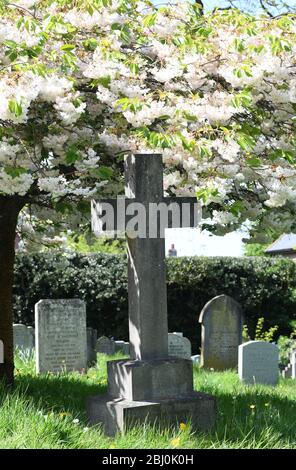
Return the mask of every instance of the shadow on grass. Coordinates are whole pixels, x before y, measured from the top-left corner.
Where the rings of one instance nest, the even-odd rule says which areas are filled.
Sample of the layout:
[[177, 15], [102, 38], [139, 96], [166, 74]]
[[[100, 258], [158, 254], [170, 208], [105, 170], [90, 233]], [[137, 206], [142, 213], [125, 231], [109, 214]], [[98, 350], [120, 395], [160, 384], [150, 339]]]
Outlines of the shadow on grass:
[[52, 410], [56, 412], [69, 412], [73, 414], [79, 414], [82, 418], [86, 419], [86, 399], [91, 395], [100, 394], [106, 392], [106, 386], [99, 383], [88, 382], [87, 378], [87, 374], [80, 378], [75, 375], [62, 375], [19, 376], [16, 378], [14, 390], [20, 395], [27, 399], [31, 399], [38, 409], [42, 408], [47, 411]]

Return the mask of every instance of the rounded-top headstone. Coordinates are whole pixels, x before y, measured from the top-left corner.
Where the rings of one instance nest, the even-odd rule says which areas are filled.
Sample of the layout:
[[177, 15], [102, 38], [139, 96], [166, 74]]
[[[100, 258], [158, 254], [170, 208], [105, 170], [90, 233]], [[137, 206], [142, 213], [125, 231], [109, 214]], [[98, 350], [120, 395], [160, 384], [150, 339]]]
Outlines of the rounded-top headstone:
[[207, 302], [200, 314], [199, 321], [202, 325], [201, 358], [201, 367], [211, 368], [218, 370], [223, 370], [237, 368], [238, 362], [238, 347], [242, 341], [243, 317], [240, 305], [232, 298], [226, 295], [219, 295]]
[[277, 345], [263, 341], [250, 341], [239, 346], [239, 370], [238, 370], [240, 379], [247, 384], [255, 384], [276, 385], [279, 377], [279, 351]]
[[181, 357], [185, 359], [190, 359], [192, 354], [191, 347], [191, 343], [189, 339], [184, 337], [182, 333], [182, 335], [174, 333], [169, 333], [168, 336], [168, 352], [169, 356], [180, 357]]
[[96, 350], [98, 353], [102, 353], [108, 355], [114, 355], [115, 353], [115, 341], [105, 336], [100, 336], [102, 337], [98, 338], [96, 346]]

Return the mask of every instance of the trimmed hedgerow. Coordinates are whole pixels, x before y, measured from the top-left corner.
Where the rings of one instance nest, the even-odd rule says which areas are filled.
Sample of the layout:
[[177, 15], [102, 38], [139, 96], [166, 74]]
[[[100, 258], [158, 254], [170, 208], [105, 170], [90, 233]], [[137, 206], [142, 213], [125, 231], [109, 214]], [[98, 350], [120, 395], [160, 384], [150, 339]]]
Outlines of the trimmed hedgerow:
[[[296, 318], [296, 263], [282, 258], [265, 258], [185, 257], [167, 259], [168, 309], [169, 331], [182, 331], [192, 342], [194, 352], [198, 352], [200, 341], [200, 326], [198, 322], [199, 313], [206, 302], [216, 295], [228, 294], [241, 303], [249, 331], [253, 334], [258, 318], [264, 317], [266, 328], [273, 325], [279, 325], [279, 334], [287, 334], [290, 330], [289, 323]], [[81, 298], [86, 302], [88, 325], [98, 329], [98, 333], [113, 336], [118, 339], [128, 339], [127, 261], [125, 255], [113, 255], [101, 253], [85, 255], [74, 253], [65, 255], [57, 252], [29, 255], [18, 255], [16, 261], [14, 291], [14, 321], [34, 325], [34, 305], [42, 298]]]

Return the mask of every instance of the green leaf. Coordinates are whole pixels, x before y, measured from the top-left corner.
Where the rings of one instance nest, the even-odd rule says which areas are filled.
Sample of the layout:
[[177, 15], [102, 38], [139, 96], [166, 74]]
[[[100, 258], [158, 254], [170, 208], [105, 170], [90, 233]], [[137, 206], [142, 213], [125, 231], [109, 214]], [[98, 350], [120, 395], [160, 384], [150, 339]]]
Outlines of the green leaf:
[[98, 44], [98, 41], [95, 39], [93, 37], [82, 42], [84, 48], [89, 51], [93, 51], [97, 48]]
[[66, 153], [65, 159], [67, 164], [71, 165], [81, 158], [80, 154], [77, 147], [73, 144], [74, 145], [69, 146]]
[[98, 170], [98, 176], [104, 180], [108, 180], [111, 179], [114, 173], [114, 170], [112, 168], [104, 166], [100, 166], [97, 170]]
[[139, 70], [139, 67], [137, 63], [132, 62], [132, 63], [129, 64], [129, 68], [132, 73], [134, 74], [138, 74]]
[[238, 200], [233, 203], [232, 203], [230, 207], [230, 211], [233, 215], [238, 216], [239, 216], [242, 211], [243, 211], [245, 207], [242, 201]]
[[124, 111], [129, 110], [133, 112], [135, 112], [142, 109], [142, 104], [138, 98], [130, 98], [124, 97], [126, 98], [122, 98], [116, 101], [115, 105], [117, 106], [121, 106], [123, 112]]
[[243, 91], [234, 96], [234, 97], [232, 100], [232, 105], [237, 108], [239, 108], [242, 106], [246, 108], [250, 107], [250, 106], [252, 103], [252, 96], [250, 91], [248, 90], [243, 90]]
[[196, 191], [196, 195], [197, 199], [202, 200], [205, 204], [209, 199], [209, 198], [218, 196], [219, 194], [218, 189], [214, 188], [203, 188], [201, 189]]
[[157, 13], [153, 13], [153, 14], [146, 15], [143, 19], [143, 25], [146, 27], [150, 27], [154, 25], [157, 17]]
[[110, 84], [111, 80], [111, 77], [109, 76], [105, 76], [107, 77], [99, 77], [101, 78], [97, 79], [98, 83], [105, 87], [106, 88], [108, 88]]
[[243, 40], [236, 38], [235, 38], [234, 42], [234, 46], [237, 51], [239, 52], [243, 52], [245, 49], [244, 43]]
[[256, 144], [256, 142], [254, 138], [253, 137], [246, 134], [240, 133], [238, 133], [237, 137], [237, 141], [243, 150], [249, 150], [253, 148]]
[[17, 117], [20, 117], [22, 114], [23, 110], [21, 104], [16, 100], [10, 100], [8, 103], [8, 105], [9, 111]]
[[75, 49], [75, 45], [68, 44], [64, 44], [66, 45], [61, 46], [61, 50], [64, 51], [71, 51]]
[[12, 177], [13, 178], [19, 177], [21, 175], [28, 172], [27, 171], [25, 168], [19, 167], [10, 167], [6, 166], [4, 169], [6, 173]]
[[243, 77], [244, 76], [251, 77], [252, 75], [251, 71], [249, 66], [245, 65], [242, 65], [242, 66], [233, 70], [233, 74], [239, 78]]
[[295, 164], [296, 162], [296, 156], [295, 152], [290, 151], [281, 149], [275, 149], [269, 156], [269, 158], [273, 161], [274, 161], [279, 158], [285, 159], [287, 161], [291, 164]]
[[253, 157], [247, 158], [246, 162], [249, 166], [254, 167], [258, 167], [262, 165], [262, 162], [260, 158], [255, 156]]
[[56, 203], [55, 206], [56, 211], [61, 213], [64, 214], [71, 213], [73, 212], [73, 208], [71, 204], [68, 202], [64, 202], [66, 201], [60, 202], [60, 201]]
[[5, 54], [10, 60], [12, 62], [16, 60], [18, 56], [18, 52], [15, 50], [11, 51], [6, 51]]
[[15, 41], [11, 40], [6, 40], [4, 41], [4, 45], [6, 45], [6, 46], [11, 48], [15, 48], [17, 47], [17, 43]]

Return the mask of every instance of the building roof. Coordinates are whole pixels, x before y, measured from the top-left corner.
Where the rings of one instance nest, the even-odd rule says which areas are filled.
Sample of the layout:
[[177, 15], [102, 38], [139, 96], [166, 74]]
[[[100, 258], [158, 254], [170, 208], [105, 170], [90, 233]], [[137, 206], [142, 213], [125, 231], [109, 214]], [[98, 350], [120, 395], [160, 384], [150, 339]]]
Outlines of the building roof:
[[264, 251], [267, 253], [284, 252], [291, 251], [295, 251], [296, 249], [296, 234], [291, 233], [289, 234], [283, 234]]

